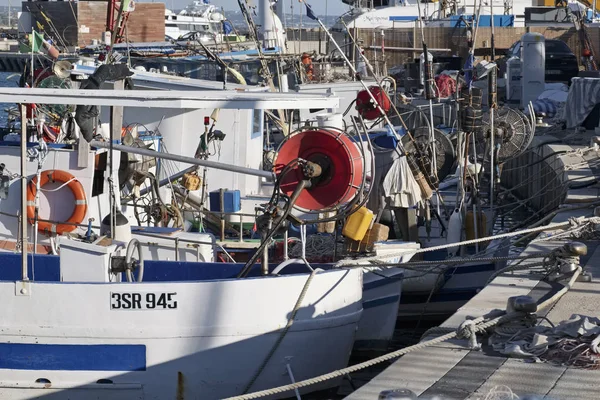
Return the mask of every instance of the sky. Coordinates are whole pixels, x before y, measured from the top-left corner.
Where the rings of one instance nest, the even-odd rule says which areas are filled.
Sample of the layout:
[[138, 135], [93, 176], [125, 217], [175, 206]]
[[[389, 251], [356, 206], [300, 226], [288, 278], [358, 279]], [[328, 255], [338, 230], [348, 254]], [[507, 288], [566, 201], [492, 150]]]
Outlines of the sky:
[[[348, 9], [347, 5], [343, 4], [341, 0], [306, 0], [318, 15], [325, 15], [326, 7], [329, 15], [335, 14], [339, 15]], [[212, 4], [223, 7], [227, 10], [237, 10], [239, 9], [237, 0], [210, 0]], [[190, 0], [172, 0], [173, 1], [175, 8], [183, 8], [192, 1]], [[301, 4], [296, 0], [278, 0], [280, 1], [284, 1], [284, 7], [290, 9], [290, 1], [294, 1], [294, 9], [297, 10], [296, 6]], [[250, 4], [257, 4], [258, 0], [250, 0]], [[165, 2], [170, 5], [171, 4], [171, 0], [166, 0]]]
[[[325, 15], [327, 10], [327, 15], [340, 15], [348, 9], [347, 5], [343, 4], [341, 0], [307, 0], [307, 1], [318, 15]], [[225, 10], [237, 10], [239, 9], [237, 0], [210, 0], [211, 3], [220, 7], [224, 7]], [[162, 0], [162, 1], [166, 3], [167, 8], [184, 9], [192, 0]], [[290, 2], [294, 1], [294, 9], [296, 13], [298, 9], [297, 6], [302, 4], [297, 0], [278, 0], [284, 2], [284, 7], [290, 10]], [[14, 6], [20, 7], [20, 0], [0, 0], [0, 5], [8, 5], [9, 1]], [[251, 4], [257, 4], [258, 0], [249, 0]], [[137, 0], [141, 2], [152, 2], [152, 0]], [[155, 2], [159, 2], [160, 0], [154, 0]]]

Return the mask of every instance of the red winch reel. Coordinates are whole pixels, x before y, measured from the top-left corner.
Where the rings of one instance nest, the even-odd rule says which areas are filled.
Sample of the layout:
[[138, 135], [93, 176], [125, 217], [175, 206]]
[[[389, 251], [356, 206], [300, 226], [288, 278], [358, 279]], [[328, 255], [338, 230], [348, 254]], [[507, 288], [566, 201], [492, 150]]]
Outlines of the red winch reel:
[[365, 90], [360, 91], [357, 95], [356, 102], [356, 109], [363, 118], [367, 120], [374, 120], [382, 116], [380, 112], [369, 94], [370, 92], [377, 101], [382, 110], [387, 114], [391, 108], [391, 102], [387, 94], [379, 86], [369, 86], [369, 91]]
[[[362, 185], [364, 169], [364, 162], [362, 154], [354, 142], [343, 131], [328, 128], [326, 129], [310, 129], [298, 131], [290, 134], [280, 147], [274, 162], [274, 171], [279, 178], [281, 173], [285, 166], [299, 159], [306, 160], [319, 165], [322, 171], [320, 176], [312, 180], [311, 185], [308, 189], [301, 192], [295, 204], [297, 208], [309, 211], [324, 211], [350, 201], [358, 192]], [[281, 178], [280, 190], [285, 194], [290, 196], [300, 181], [306, 179], [301, 166], [296, 165]]]

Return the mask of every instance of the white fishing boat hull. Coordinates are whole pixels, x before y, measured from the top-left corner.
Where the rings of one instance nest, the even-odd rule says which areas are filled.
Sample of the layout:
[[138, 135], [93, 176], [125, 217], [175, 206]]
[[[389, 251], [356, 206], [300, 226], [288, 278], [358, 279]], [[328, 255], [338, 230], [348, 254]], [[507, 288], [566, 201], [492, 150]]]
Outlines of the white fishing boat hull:
[[360, 350], [386, 348], [393, 336], [402, 289], [403, 270], [395, 268], [386, 270], [372, 271], [366, 268], [364, 272], [363, 295], [363, 313], [359, 323], [354, 348]]
[[[161, 399], [174, 398], [197, 399], [220, 399], [242, 393], [277, 341], [308, 278], [307, 273], [277, 277], [197, 282], [92, 283], [33, 282], [27, 283], [4, 281], [0, 283], [0, 294], [4, 305], [0, 314], [0, 399], [28, 399], [48, 396], [53, 399]], [[347, 365], [362, 307], [362, 271], [357, 269], [320, 272], [314, 276], [292, 326], [250, 390], [254, 391], [291, 383], [287, 370], [289, 364], [296, 381], [332, 371]], [[310, 387], [309, 391], [324, 389], [340, 384], [336, 379]], [[37, 267], [39, 277], [44, 264], [40, 261]], [[156, 303], [154, 309], [148, 309], [153, 299]]]
[[[356, 264], [364, 264], [363, 289], [363, 314], [359, 324], [354, 349], [359, 350], [386, 349], [393, 336], [397, 320], [405, 276], [405, 271], [401, 268], [386, 268], [369, 266], [369, 263], [357, 259]], [[386, 242], [376, 242], [376, 254], [383, 256], [382, 262], [399, 264], [410, 261], [415, 251], [421, 246], [413, 242], [391, 241]], [[385, 258], [385, 253], [405, 252], [405, 255]]]

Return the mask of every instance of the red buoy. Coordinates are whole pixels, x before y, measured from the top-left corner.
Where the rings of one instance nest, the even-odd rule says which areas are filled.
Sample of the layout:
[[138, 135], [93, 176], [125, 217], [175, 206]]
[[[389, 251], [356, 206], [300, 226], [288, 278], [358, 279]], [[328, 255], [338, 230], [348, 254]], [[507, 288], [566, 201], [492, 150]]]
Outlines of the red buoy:
[[[295, 204], [299, 208], [310, 211], [326, 210], [349, 201], [357, 194], [362, 184], [364, 169], [364, 162], [361, 152], [353, 141], [341, 131], [330, 129], [310, 129], [293, 133], [281, 144], [274, 162], [274, 170], [279, 178], [285, 166], [298, 159], [302, 159], [319, 164], [322, 170], [321, 176], [312, 180], [312, 186], [301, 193]], [[299, 182], [305, 178], [302, 168], [296, 165], [281, 178], [280, 190], [287, 195], [291, 195]]]
[[[367, 90], [362, 90], [357, 94], [356, 103], [356, 108], [359, 114], [365, 119], [370, 120], [374, 120], [382, 116], [376, 105], [373, 101]], [[386, 114], [388, 113], [391, 107], [391, 102], [387, 94], [379, 87], [375, 86], [370, 86], [369, 90], [379, 105]]]

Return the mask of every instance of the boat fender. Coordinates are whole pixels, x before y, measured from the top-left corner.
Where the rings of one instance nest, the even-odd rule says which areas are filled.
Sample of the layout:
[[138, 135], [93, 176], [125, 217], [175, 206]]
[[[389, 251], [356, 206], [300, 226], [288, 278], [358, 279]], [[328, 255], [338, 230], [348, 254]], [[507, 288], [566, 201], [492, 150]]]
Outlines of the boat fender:
[[[448, 225], [447, 244], [455, 243], [460, 242], [462, 234], [462, 219], [460, 209], [456, 208], [453, 212], [450, 217]], [[455, 256], [458, 251], [460, 246], [456, 245], [447, 249], [449, 256]]]
[[[71, 174], [65, 171], [59, 170], [47, 170], [40, 173], [40, 188], [49, 183], [60, 182], [67, 186], [72, 192], [75, 198], [75, 205], [73, 213], [65, 223], [57, 224], [47, 221], [38, 221], [38, 230], [42, 233], [46, 234], [50, 233], [59, 235], [70, 232], [76, 229], [78, 224], [81, 224], [87, 213], [87, 202], [85, 192], [81, 183]], [[37, 192], [37, 177], [34, 177], [29, 183], [27, 190], [27, 216], [30, 224], [34, 224], [36, 216], [35, 203], [35, 199]]]

